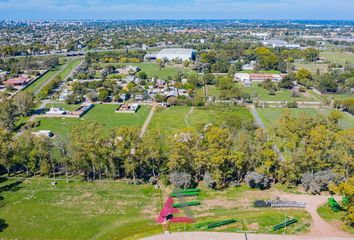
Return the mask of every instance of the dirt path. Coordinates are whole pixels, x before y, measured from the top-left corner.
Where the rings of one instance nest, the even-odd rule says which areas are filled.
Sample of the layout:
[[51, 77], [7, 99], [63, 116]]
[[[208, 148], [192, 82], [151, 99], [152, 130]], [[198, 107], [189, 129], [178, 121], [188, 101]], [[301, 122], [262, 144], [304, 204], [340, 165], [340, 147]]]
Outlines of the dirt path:
[[[328, 196], [309, 195], [305, 194], [293, 194], [281, 193], [277, 195], [282, 199], [303, 202], [307, 203], [306, 209], [310, 214], [312, 218], [311, 231], [307, 235], [314, 236], [340, 237], [349, 237], [351, 236], [354, 240], [354, 236], [342, 230], [327, 222], [318, 215], [317, 210], [320, 206], [327, 202]], [[340, 197], [334, 197], [338, 200], [340, 200]]]
[[188, 128], [189, 126], [190, 128], [190, 125], [188, 121], [188, 119], [193, 112], [194, 110], [194, 106], [192, 106], [188, 113], [185, 115], [184, 120], [184, 121]]
[[143, 137], [151, 120], [155, 111], [156, 107], [156, 103], [154, 103], [152, 108], [151, 111], [150, 111], [148, 116], [144, 123], [143, 128], [142, 126], [141, 132], [139, 136], [141, 138]]

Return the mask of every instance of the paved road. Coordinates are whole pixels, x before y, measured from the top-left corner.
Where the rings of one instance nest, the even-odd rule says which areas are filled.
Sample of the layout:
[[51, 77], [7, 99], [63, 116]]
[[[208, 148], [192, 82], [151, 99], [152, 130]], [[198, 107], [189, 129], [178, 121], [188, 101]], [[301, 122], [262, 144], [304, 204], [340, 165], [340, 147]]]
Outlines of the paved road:
[[217, 232], [219, 233], [209, 232], [186, 232], [184, 233], [163, 234], [158, 236], [147, 238], [142, 239], [145, 240], [247, 240], [305, 240], [353, 240], [353, 237], [337, 237], [315, 236], [317, 237], [311, 236], [289, 235], [282, 235], [260, 234], [248, 234], [246, 239], [245, 234], [241, 233], [225, 233]]

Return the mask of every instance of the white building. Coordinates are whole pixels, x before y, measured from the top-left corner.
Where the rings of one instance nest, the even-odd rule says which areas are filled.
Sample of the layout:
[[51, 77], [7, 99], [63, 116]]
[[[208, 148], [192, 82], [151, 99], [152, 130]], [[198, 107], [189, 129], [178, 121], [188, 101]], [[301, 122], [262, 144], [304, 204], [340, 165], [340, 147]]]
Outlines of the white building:
[[168, 59], [169, 61], [177, 59], [180, 60], [184, 61], [187, 60], [195, 60], [196, 55], [195, 50], [191, 49], [177, 48], [166, 48], [168, 49], [163, 49], [156, 55], [156, 59]]
[[291, 49], [299, 48], [302, 47], [298, 44], [290, 44], [287, 42], [283, 40], [266, 40], [261, 42], [263, 43], [261, 44], [275, 48], [276, 47], [283, 47]]

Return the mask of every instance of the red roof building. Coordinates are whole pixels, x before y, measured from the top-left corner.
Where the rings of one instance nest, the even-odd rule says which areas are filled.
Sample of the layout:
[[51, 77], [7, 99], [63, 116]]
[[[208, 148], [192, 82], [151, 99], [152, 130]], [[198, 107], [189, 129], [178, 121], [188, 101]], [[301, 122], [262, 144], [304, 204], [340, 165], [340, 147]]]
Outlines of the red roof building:
[[27, 77], [23, 76], [20, 77], [8, 79], [5, 83], [6, 84], [14, 86], [21, 86], [25, 85], [29, 82], [30, 82], [31, 79]]

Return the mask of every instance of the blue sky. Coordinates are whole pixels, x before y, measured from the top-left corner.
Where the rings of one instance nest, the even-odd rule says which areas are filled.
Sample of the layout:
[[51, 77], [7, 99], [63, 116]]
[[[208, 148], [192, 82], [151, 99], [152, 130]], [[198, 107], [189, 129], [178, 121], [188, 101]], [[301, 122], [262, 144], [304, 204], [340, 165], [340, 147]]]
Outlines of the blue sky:
[[339, 19], [354, 20], [354, 0], [173, 0], [175, 1], [164, 0], [86, 0], [0, 0], [0, 19], [207, 19], [296, 19]]

